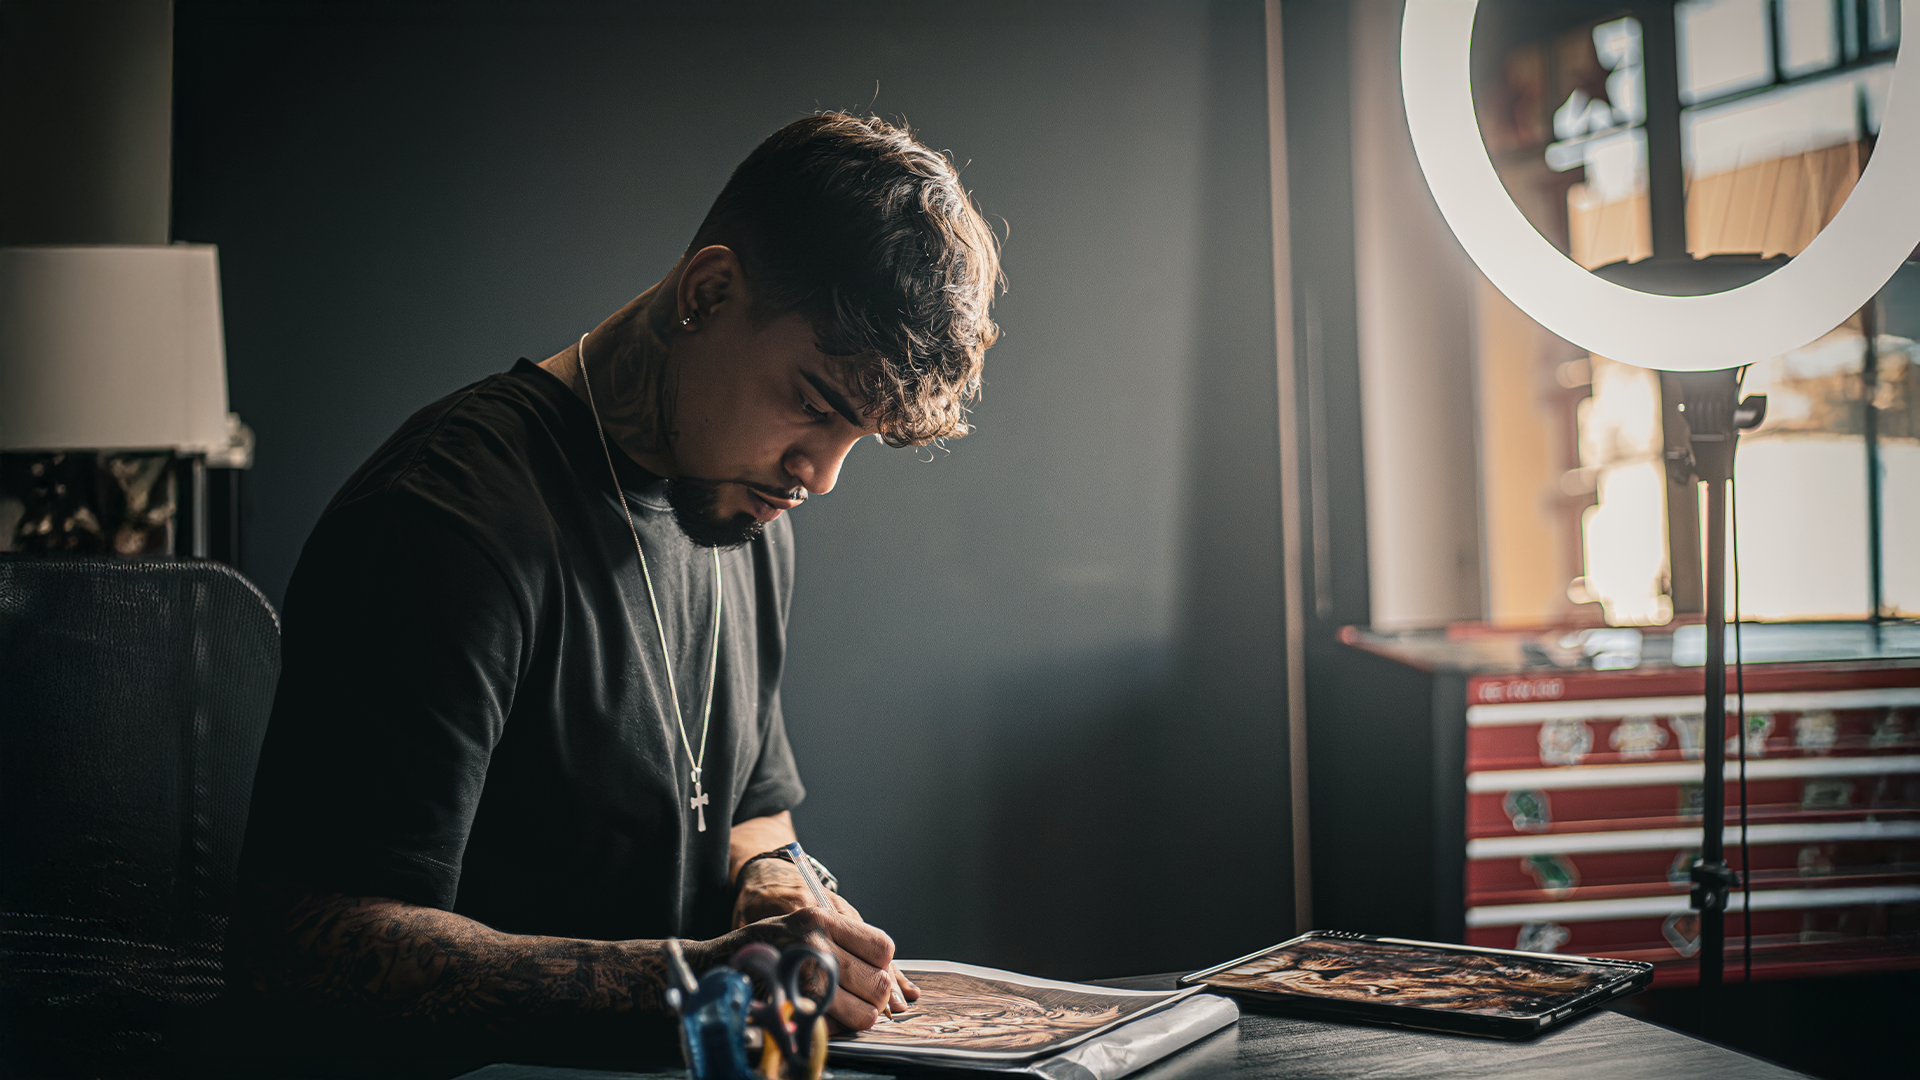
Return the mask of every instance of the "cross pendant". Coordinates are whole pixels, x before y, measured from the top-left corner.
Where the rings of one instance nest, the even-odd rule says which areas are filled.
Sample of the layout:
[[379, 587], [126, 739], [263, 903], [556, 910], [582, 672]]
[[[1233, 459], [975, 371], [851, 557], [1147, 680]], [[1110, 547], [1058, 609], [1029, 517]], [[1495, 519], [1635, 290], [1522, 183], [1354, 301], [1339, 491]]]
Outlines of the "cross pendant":
[[702, 791], [700, 782], [695, 780], [695, 796], [690, 799], [690, 808], [696, 810], [698, 817], [698, 831], [704, 832], [707, 828], [704, 816], [704, 808], [709, 802], [709, 796]]

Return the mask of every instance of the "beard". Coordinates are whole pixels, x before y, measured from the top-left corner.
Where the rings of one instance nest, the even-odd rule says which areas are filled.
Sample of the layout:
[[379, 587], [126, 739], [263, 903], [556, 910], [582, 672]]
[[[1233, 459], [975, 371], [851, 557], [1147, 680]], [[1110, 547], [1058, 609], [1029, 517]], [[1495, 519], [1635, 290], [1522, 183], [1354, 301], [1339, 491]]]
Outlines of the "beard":
[[723, 517], [718, 510], [720, 485], [710, 480], [682, 476], [667, 482], [667, 497], [681, 531], [695, 545], [725, 550], [741, 547], [759, 538], [764, 530], [764, 524], [746, 512]]

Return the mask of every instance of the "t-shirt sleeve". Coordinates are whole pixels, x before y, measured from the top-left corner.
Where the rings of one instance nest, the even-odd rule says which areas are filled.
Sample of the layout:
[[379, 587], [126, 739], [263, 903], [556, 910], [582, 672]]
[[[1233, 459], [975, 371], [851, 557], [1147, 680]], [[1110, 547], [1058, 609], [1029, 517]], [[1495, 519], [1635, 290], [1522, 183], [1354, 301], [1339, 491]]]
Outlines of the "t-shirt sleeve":
[[735, 823], [791, 810], [804, 799], [805, 794], [787, 737], [776, 691], [761, 741], [761, 752], [735, 810]]
[[242, 872], [251, 878], [292, 883], [319, 891], [378, 896], [447, 909], [453, 906], [465, 844], [494, 747], [501, 736], [522, 666], [527, 634], [526, 604], [497, 563], [439, 509], [415, 495], [386, 493], [328, 512], [303, 552], [286, 597], [283, 669], [257, 775]]
[[736, 804], [734, 823], [791, 810], [806, 797], [786, 731], [781, 701], [781, 685], [786, 649], [786, 633], [795, 565], [793, 531], [790, 523], [783, 515], [753, 547], [756, 602], [759, 608], [758, 631], [761, 695], [759, 709], [760, 753]]

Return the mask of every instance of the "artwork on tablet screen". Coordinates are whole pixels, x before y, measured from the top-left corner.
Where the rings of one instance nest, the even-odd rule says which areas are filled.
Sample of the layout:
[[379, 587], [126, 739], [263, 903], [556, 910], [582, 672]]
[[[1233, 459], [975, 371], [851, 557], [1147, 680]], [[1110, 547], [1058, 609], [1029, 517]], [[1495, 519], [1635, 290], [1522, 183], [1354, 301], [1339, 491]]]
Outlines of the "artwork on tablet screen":
[[858, 1034], [835, 1039], [836, 1046], [908, 1047], [935, 1052], [1027, 1052], [1056, 1046], [1155, 1008], [1180, 994], [1103, 993], [1096, 987], [1077, 989], [1019, 983], [958, 971], [908, 969], [909, 976], [920, 989], [920, 997], [907, 1011]]
[[1205, 983], [1222, 988], [1275, 992], [1342, 1001], [1460, 1011], [1497, 1016], [1531, 1016], [1569, 1003], [1619, 975], [1613, 968], [1578, 961], [1481, 953], [1445, 953], [1388, 942], [1309, 938], [1205, 977]]

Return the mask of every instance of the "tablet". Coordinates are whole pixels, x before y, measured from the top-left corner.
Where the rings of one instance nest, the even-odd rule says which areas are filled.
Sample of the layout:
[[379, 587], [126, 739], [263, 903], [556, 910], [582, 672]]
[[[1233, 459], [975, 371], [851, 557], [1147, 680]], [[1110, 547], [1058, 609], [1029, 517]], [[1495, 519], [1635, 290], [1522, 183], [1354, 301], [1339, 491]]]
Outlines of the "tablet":
[[1181, 977], [1180, 985], [1204, 985], [1214, 991], [1288, 1012], [1504, 1038], [1529, 1037], [1617, 998], [1643, 989], [1652, 979], [1651, 963], [1525, 952], [1317, 930], [1242, 958]]

